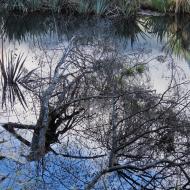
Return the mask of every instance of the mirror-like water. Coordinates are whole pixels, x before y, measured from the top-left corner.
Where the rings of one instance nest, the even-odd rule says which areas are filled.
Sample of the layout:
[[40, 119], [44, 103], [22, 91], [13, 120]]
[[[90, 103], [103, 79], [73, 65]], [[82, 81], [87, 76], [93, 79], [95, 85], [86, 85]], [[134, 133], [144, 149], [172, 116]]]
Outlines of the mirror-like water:
[[[0, 135], [0, 178], [0, 188], [9, 189], [86, 189], [96, 188], [101, 189], [162, 189], [173, 188], [177, 185], [182, 188], [188, 188], [188, 170], [183, 168], [184, 163], [178, 168], [176, 163], [187, 162], [189, 158], [188, 138], [189, 128], [189, 91], [190, 47], [190, 26], [189, 17], [137, 17], [136, 20], [93, 18], [80, 18], [51, 15], [11, 15], [7, 13], [0, 15], [0, 58], [1, 69], [0, 120], [1, 126]], [[167, 164], [175, 167], [165, 171]], [[162, 170], [152, 163], [160, 163]], [[116, 170], [119, 177], [110, 174]], [[126, 166], [120, 169], [114, 167]]]

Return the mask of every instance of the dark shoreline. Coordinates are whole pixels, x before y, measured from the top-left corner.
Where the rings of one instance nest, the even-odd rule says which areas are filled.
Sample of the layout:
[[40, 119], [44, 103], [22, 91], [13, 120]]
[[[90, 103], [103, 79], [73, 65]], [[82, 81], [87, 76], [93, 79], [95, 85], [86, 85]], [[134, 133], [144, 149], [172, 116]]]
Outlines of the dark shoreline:
[[39, 9], [33, 10], [27, 9], [29, 10], [25, 11], [20, 8], [16, 8], [12, 9], [13, 8], [8, 8], [2, 7], [4, 6], [0, 4], [0, 13], [4, 13], [20, 15], [25, 15], [40, 14], [44, 14], [48, 15], [57, 14], [68, 16], [82, 16], [93, 17], [112, 18], [130, 18], [128, 19], [136, 17], [137, 15], [148, 16], [169, 16], [190, 15], [190, 12], [181, 13], [176, 13], [173, 11], [161, 12], [159, 11], [155, 8], [154, 7], [141, 5], [140, 9], [130, 15], [125, 15], [118, 11], [107, 10], [105, 13], [99, 15], [92, 11], [90, 11], [86, 13], [82, 13], [78, 12], [76, 8], [73, 7], [75, 6], [70, 6], [70, 5], [63, 7], [58, 11], [53, 10], [50, 8], [46, 7]]

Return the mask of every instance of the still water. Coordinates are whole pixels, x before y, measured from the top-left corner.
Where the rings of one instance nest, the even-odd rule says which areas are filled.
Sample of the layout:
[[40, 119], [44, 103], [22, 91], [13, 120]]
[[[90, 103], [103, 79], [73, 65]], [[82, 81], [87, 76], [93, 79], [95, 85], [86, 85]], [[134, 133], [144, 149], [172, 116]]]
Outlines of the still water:
[[[144, 73], [129, 79], [128, 84], [135, 83], [142, 86], [147, 86], [158, 94], [162, 93], [167, 89], [171, 82], [180, 83], [184, 83], [190, 79], [189, 73], [190, 67], [190, 23], [188, 17], [155, 17], [151, 16], [145, 17], [140, 16], [133, 20], [129, 20], [114, 18], [110, 19], [98, 18], [85, 18], [67, 17], [55, 15], [12, 15], [5, 13], [0, 16], [0, 33], [1, 39], [0, 54], [1, 60], [4, 60], [4, 68], [8, 76], [15, 78], [5, 83], [3, 73], [3, 63], [1, 63], [0, 120], [1, 124], [8, 122], [23, 123], [30, 125], [36, 125], [40, 111], [40, 100], [36, 98], [36, 92], [43, 94], [44, 88], [48, 86], [47, 81], [53, 77], [53, 72], [64, 51], [74, 36], [77, 40], [77, 44], [87, 56], [93, 55], [95, 60], [97, 56], [101, 57], [100, 52], [105, 48], [105, 52], [110, 49], [121, 56], [129, 58], [129, 65], [139, 64], [143, 63], [143, 67], [138, 68]], [[58, 158], [56, 163], [54, 157], [48, 156], [47, 163], [48, 173], [41, 180], [38, 172], [43, 172], [44, 165], [39, 162], [26, 164], [26, 159], [23, 155], [29, 154], [29, 149], [21, 145], [9, 131], [1, 130], [1, 141], [0, 156], [5, 157], [0, 167], [0, 175], [7, 176], [8, 180], [3, 181], [2, 185], [2, 189], [30, 189], [35, 182], [39, 185], [35, 188], [42, 189], [82, 189], [83, 185], [83, 177], [88, 180], [93, 174], [89, 172], [86, 178], [82, 175], [87, 175], [81, 168], [81, 164], [93, 168], [92, 171], [96, 171], [97, 167], [89, 166], [90, 162], [79, 163], [66, 161]], [[33, 131], [25, 129], [17, 132], [31, 142]], [[80, 173], [81, 181], [77, 179], [78, 177], [71, 174], [68, 175], [67, 170], [74, 170], [70, 165], [75, 165], [75, 171]], [[70, 133], [70, 139], [72, 146], [76, 144], [75, 134]], [[95, 109], [100, 109], [98, 104], [89, 105], [89, 112]], [[64, 174], [58, 172], [62, 163], [69, 166], [61, 170]], [[76, 67], [69, 67], [69, 72], [75, 72]], [[63, 142], [70, 141], [62, 136]], [[54, 180], [53, 169], [57, 172]], [[53, 165], [48, 165], [50, 161], [55, 164], [52, 170]], [[55, 179], [55, 187], [50, 187]], [[94, 77], [102, 79], [101, 74]], [[61, 150], [70, 149], [68, 148], [61, 147]], [[115, 76], [122, 67], [117, 69]], [[42, 185], [41, 181], [45, 180], [46, 183]], [[72, 80], [73, 75], [67, 80]], [[71, 149], [75, 154], [75, 148]], [[96, 148], [100, 152], [104, 150]], [[96, 143], [90, 146], [95, 147]], [[74, 57], [70, 57], [71, 62]], [[55, 149], [58, 145], [53, 145]], [[72, 179], [72, 184], [68, 183]], [[134, 72], [129, 69], [128, 72]], [[36, 85], [27, 85], [31, 83]], [[17, 76], [13, 75], [17, 72]], [[49, 177], [50, 173], [53, 177]]]

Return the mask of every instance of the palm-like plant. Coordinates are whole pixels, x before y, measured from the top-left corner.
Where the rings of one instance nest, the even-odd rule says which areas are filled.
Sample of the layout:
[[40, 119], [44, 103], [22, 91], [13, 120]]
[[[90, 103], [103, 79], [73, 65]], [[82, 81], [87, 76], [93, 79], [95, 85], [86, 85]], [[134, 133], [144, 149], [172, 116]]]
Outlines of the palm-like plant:
[[89, 13], [91, 5], [90, 1], [88, 0], [80, 0], [78, 5], [77, 8], [79, 13], [85, 14]]
[[23, 54], [16, 55], [13, 51], [7, 53], [6, 58], [4, 58], [4, 53], [2, 49], [2, 56], [0, 60], [1, 69], [2, 77], [3, 92], [2, 93], [2, 107], [6, 106], [7, 105], [7, 101], [10, 102], [12, 108], [14, 105], [17, 98], [22, 105], [25, 109], [27, 107], [27, 103], [24, 95], [21, 89], [21, 86], [25, 88], [26, 89], [30, 90], [28, 86], [27, 87], [27, 83], [34, 70], [33, 70], [29, 72], [24, 68], [24, 64], [26, 60], [26, 56], [25, 58]]
[[140, 4], [140, 0], [119, 0], [118, 2], [119, 8], [123, 15], [127, 17], [133, 16], [137, 14], [136, 13], [139, 8]]
[[27, 2], [26, 0], [25, 6], [29, 8], [28, 9], [32, 10], [30, 11], [35, 11], [40, 9], [42, 6], [42, 1], [38, 0], [28, 0]]
[[115, 34], [123, 40], [124, 39], [126, 39], [127, 42], [131, 41], [131, 46], [133, 46], [135, 42], [138, 42], [140, 35], [143, 38], [147, 37], [146, 36], [145, 32], [142, 30], [144, 26], [144, 21], [143, 21], [139, 19], [122, 19], [122, 22], [118, 21], [114, 23], [115, 29]]
[[22, 0], [7, 0], [5, 4], [5, 6], [7, 9], [14, 10], [16, 9], [19, 10], [26, 12], [28, 10], [26, 6], [26, 3]]
[[167, 12], [170, 8], [172, 5], [172, 4], [171, 0], [151, 0], [152, 7], [156, 9], [161, 12]]
[[145, 31], [156, 37], [159, 42], [164, 43], [163, 50], [168, 53], [172, 53], [174, 55], [179, 58], [184, 58], [187, 60], [186, 61], [190, 62], [190, 44], [189, 46], [190, 34], [189, 32], [190, 26], [188, 17], [168, 17], [164, 16], [166, 17], [148, 17], [145, 19], [145, 23], [144, 27]]
[[94, 0], [94, 2], [92, 8], [93, 10], [97, 15], [101, 15], [105, 13], [107, 8], [108, 8], [108, 1], [106, 0]]

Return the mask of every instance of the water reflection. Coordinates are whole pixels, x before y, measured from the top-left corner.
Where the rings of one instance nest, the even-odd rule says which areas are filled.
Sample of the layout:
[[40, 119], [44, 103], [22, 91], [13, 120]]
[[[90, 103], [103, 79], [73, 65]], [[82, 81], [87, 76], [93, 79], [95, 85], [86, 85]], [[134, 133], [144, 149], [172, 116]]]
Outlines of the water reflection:
[[113, 24], [115, 31], [115, 35], [118, 36], [118, 37], [126, 40], [126, 42], [130, 42], [131, 44], [132, 47], [134, 43], [139, 41], [139, 37], [140, 35], [143, 39], [148, 38], [148, 37], [145, 32], [143, 28], [144, 26], [144, 21], [140, 20], [142, 19], [137, 18], [136, 20], [126, 19], [115, 20]]
[[189, 43], [190, 35], [189, 30], [190, 26], [189, 19], [188, 17], [182, 17], [152, 17], [147, 19], [145, 27], [146, 27], [146, 31], [154, 35], [162, 44], [163, 40], [165, 43], [163, 50], [167, 52], [170, 52], [179, 57], [185, 58], [188, 62], [189, 60]]
[[0, 24], [5, 35], [7, 39], [11, 41], [13, 40], [20, 41], [25, 41], [31, 38], [31, 39], [38, 36], [48, 35], [50, 36], [55, 33], [59, 36], [60, 34], [60, 37], [63, 33], [67, 33], [67, 31], [72, 32], [72, 28], [77, 28], [80, 22], [76, 22], [76, 18], [72, 18], [71, 21], [69, 18], [61, 17], [59, 16], [38, 14], [38, 15], [34, 14], [30, 15], [18, 15], [5, 13], [2, 15], [0, 15], [1, 19], [1, 23]]
[[[48, 15], [19, 15], [3, 14], [0, 19], [1, 23], [0, 23], [2, 30], [5, 34], [6, 38], [10, 40], [23, 41], [31, 39], [35, 37], [43, 36], [48, 34], [50, 38], [52, 36], [56, 36], [60, 41], [65, 34], [69, 39], [76, 33], [81, 34], [81, 33], [92, 38], [94, 34], [97, 35], [97, 33], [108, 37], [112, 35], [112, 38], [121, 38], [127, 42], [131, 41], [131, 45], [138, 42], [142, 37], [146, 40], [156, 37], [161, 43], [165, 44], [164, 50], [176, 53], [176, 55], [188, 58], [188, 52], [189, 26], [188, 17], [183, 18], [181, 17], [152, 17], [138, 18], [135, 20], [130, 20], [114, 19], [112, 22], [111, 20], [99, 19], [98, 21], [95, 19], [88, 19], [72, 17], [68, 18], [63, 17], [55, 15], [50, 16]], [[86, 28], [88, 28], [88, 33], [86, 29]]]
[[[175, 63], [173, 54], [180, 54], [181, 58], [186, 58], [182, 52], [188, 52], [188, 44], [184, 45], [185, 39], [188, 39], [188, 29], [181, 23], [176, 23], [176, 18], [152, 17], [139, 18], [134, 21], [128, 21], [97, 19], [90, 20], [84, 19], [45, 16], [13, 15], [4, 15], [1, 19], [2, 25], [1, 72], [3, 83], [2, 95], [3, 99], [2, 103], [7, 102], [7, 111], [1, 110], [1, 121], [0, 159], [6, 165], [11, 166], [7, 170], [2, 166], [0, 170], [4, 179], [1, 184], [3, 188], [46, 189], [105, 189], [111, 186], [117, 189], [148, 189], [175, 188], [176, 184], [183, 189], [189, 186], [189, 180], [187, 176], [189, 160], [189, 118], [188, 114], [190, 93], [188, 89], [189, 82], [179, 78], [181, 71]], [[159, 78], [160, 70], [156, 71], [151, 70], [151, 64], [163, 69], [167, 77], [167, 82], [163, 91], [158, 91], [158, 86], [151, 86], [151, 79]], [[24, 54], [28, 53], [26, 57], [21, 54], [14, 54], [18, 48]], [[12, 50], [6, 62], [3, 55]], [[10, 98], [6, 97], [7, 91]]]
[[74, 17], [66, 18], [61, 16], [53, 15], [20, 15], [16, 15], [7, 13], [0, 16], [1, 33], [3, 32], [8, 40], [11, 41], [15, 40], [20, 42], [32, 39], [32, 38], [46, 35], [51, 36], [55, 38], [55, 35], [61, 41], [64, 34], [69, 39], [76, 34], [82, 34], [91, 38], [95, 35], [95, 36], [100, 35], [105, 37], [120, 38], [128, 43], [131, 42], [131, 45], [137, 44], [143, 38], [146, 42], [156, 37], [159, 43], [163, 43], [163, 48], [166, 52], [168, 51], [173, 53], [178, 56], [185, 57], [188, 61], [189, 55], [189, 29], [190, 25], [188, 16], [184, 17], [151, 17], [151, 16], [142, 18], [138, 17], [136, 20], [116, 19], [111, 20], [107, 19], [98, 19], [78, 18]]

